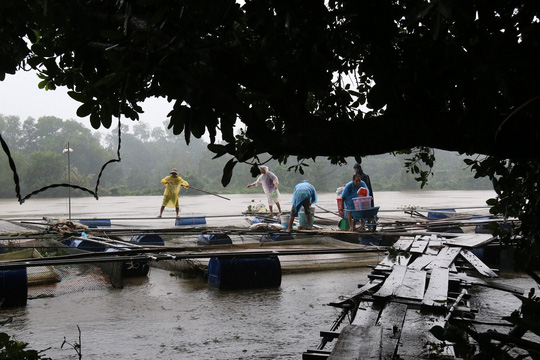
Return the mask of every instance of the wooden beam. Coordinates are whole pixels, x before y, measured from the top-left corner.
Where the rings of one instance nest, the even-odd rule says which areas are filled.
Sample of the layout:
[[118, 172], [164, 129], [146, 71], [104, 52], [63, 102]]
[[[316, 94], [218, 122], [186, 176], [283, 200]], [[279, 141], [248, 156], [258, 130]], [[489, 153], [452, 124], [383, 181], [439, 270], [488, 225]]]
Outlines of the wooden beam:
[[[434, 337], [429, 330], [436, 325], [444, 326], [444, 317], [433, 314], [426, 316], [418, 310], [408, 309], [406, 314], [398, 348], [397, 355], [399, 359], [410, 360], [415, 360], [423, 358], [428, 358], [430, 351], [428, 344], [441, 346], [443, 351], [440, 355], [455, 357], [451, 345], [443, 346], [443, 343]], [[439, 347], [437, 350], [441, 350]]]
[[375, 297], [384, 298], [389, 297], [395, 294], [395, 292], [401, 284], [405, 275], [406, 267], [400, 265], [396, 265], [386, 280], [381, 287], [373, 296]]
[[475, 255], [470, 251], [465, 249], [462, 249], [460, 253], [461, 256], [467, 260], [470, 264], [474, 266], [477, 271], [481, 274], [485, 276], [493, 278], [498, 276], [495, 272], [484, 263]]
[[423, 254], [429, 243], [429, 238], [427, 237], [423, 237], [417, 236], [410, 249], [411, 254], [412, 253]]
[[380, 359], [393, 359], [396, 352], [407, 310], [407, 305], [398, 303], [392, 302], [381, 312], [380, 320], [379, 321], [382, 328], [382, 335], [380, 344], [381, 348], [380, 355]]
[[449, 275], [449, 268], [437, 268], [432, 270], [429, 280], [428, 287], [425, 293], [422, 301], [422, 305], [430, 307], [445, 307], [447, 303]]
[[447, 239], [443, 242], [447, 245], [452, 246], [457, 246], [471, 248], [475, 248], [490, 242], [496, 239], [490, 234], [464, 234], [459, 236], [452, 239]]
[[346, 325], [343, 329], [333, 350], [328, 359], [329, 360], [371, 359], [380, 359], [380, 347], [382, 327], [370, 325], [368, 326]]
[[444, 247], [432, 262], [426, 266], [426, 269], [431, 269], [439, 267], [451, 268], [450, 267], [462, 248], [456, 247]]
[[427, 272], [421, 270], [407, 269], [404, 276], [401, 284], [395, 292], [395, 296], [401, 298], [417, 300], [421, 301], [424, 296]]

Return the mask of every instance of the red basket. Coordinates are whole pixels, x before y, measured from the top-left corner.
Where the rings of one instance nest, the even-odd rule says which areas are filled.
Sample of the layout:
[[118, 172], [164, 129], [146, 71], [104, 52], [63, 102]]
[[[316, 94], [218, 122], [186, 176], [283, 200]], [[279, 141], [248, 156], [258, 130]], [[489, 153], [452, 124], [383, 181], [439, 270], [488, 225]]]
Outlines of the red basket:
[[343, 199], [341, 198], [337, 198], [336, 201], [337, 199], [338, 212], [339, 216], [344, 217], [343, 203]]

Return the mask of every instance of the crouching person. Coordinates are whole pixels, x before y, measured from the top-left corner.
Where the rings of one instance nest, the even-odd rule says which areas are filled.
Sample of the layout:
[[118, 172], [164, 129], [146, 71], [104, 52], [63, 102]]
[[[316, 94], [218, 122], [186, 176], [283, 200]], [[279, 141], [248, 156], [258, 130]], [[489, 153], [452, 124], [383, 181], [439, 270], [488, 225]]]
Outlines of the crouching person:
[[311, 205], [317, 203], [317, 194], [315, 188], [306, 180], [305, 180], [295, 186], [292, 198], [292, 206], [289, 221], [288, 227], [286, 232], [291, 232], [292, 226], [294, 220], [301, 208], [303, 206], [307, 219], [308, 229], [311, 229], [312, 222], [310, 209]]

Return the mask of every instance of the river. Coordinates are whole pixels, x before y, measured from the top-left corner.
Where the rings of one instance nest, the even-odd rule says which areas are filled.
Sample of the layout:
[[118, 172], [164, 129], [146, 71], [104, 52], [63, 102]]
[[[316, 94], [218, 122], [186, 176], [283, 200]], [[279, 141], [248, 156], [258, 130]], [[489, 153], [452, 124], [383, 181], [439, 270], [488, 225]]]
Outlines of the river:
[[[51, 298], [30, 299], [26, 307], [0, 310], [2, 320], [13, 315], [13, 322], [0, 329], [19, 340], [29, 342], [32, 349], [46, 349], [45, 354], [55, 359], [77, 359], [77, 354], [64, 340], [72, 344], [79, 342], [78, 326], [81, 330], [82, 359], [301, 359], [303, 351], [316, 347], [319, 341], [319, 331], [328, 330], [339, 312], [326, 304], [353, 291], [366, 281], [371, 268], [284, 274], [280, 288], [267, 289], [224, 291], [209, 286], [201, 278], [185, 278], [173, 276], [167, 271], [152, 268], [148, 278], [126, 279], [124, 289], [114, 289], [107, 285], [63, 294]], [[167, 212], [164, 219], [156, 219], [161, 201], [161, 196], [131, 197], [71, 198], [71, 214], [73, 218], [104, 218], [135, 219], [137, 224], [156, 227], [174, 225], [174, 212]], [[415, 191], [411, 192], [377, 192], [375, 200], [381, 211], [398, 212], [405, 207], [448, 208], [485, 207], [485, 201], [495, 194], [489, 191]], [[242, 218], [218, 216], [240, 214], [250, 204], [265, 200], [263, 194], [255, 193], [248, 195], [225, 195], [229, 200], [209, 195], [181, 197], [181, 216], [209, 215], [208, 226], [216, 226], [240, 222]], [[44, 216], [66, 218], [69, 213], [69, 202], [65, 199], [31, 199], [22, 205], [13, 200], [0, 200], [0, 219], [38, 219]], [[320, 194], [319, 206], [336, 212], [335, 194]], [[282, 205], [285, 210], [290, 207], [291, 194], [282, 194]], [[512, 309], [516, 307], [515, 298], [504, 304]], [[516, 282], [511, 278], [502, 281]]]

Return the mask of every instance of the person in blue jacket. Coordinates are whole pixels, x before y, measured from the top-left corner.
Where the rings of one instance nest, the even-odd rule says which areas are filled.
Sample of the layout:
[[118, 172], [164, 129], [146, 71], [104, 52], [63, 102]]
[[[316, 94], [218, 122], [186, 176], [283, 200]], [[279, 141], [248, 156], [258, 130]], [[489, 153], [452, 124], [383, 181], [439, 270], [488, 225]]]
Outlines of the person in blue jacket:
[[[361, 174], [354, 174], [351, 181], [345, 185], [341, 195], [343, 202], [344, 209], [338, 209], [341, 210], [355, 210], [354, 203], [353, 199], [359, 197], [358, 192], [361, 187], [368, 189], [368, 196], [370, 196], [369, 190], [365, 182], [361, 180]], [[349, 229], [353, 231], [355, 230], [355, 221], [350, 211], [346, 211], [349, 224]], [[362, 220], [362, 227], [366, 226], [365, 225]]]
[[305, 180], [295, 186], [292, 199], [292, 206], [288, 226], [286, 232], [291, 232], [293, 222], [299, 211], [303, 205], [306, 216], [308, 225], [308, 230], [311, 229], [311, 214], [310, 209], [311, 205], [317, 203], [317, 194], [314, 186], [310, 184], [307, 180]]

